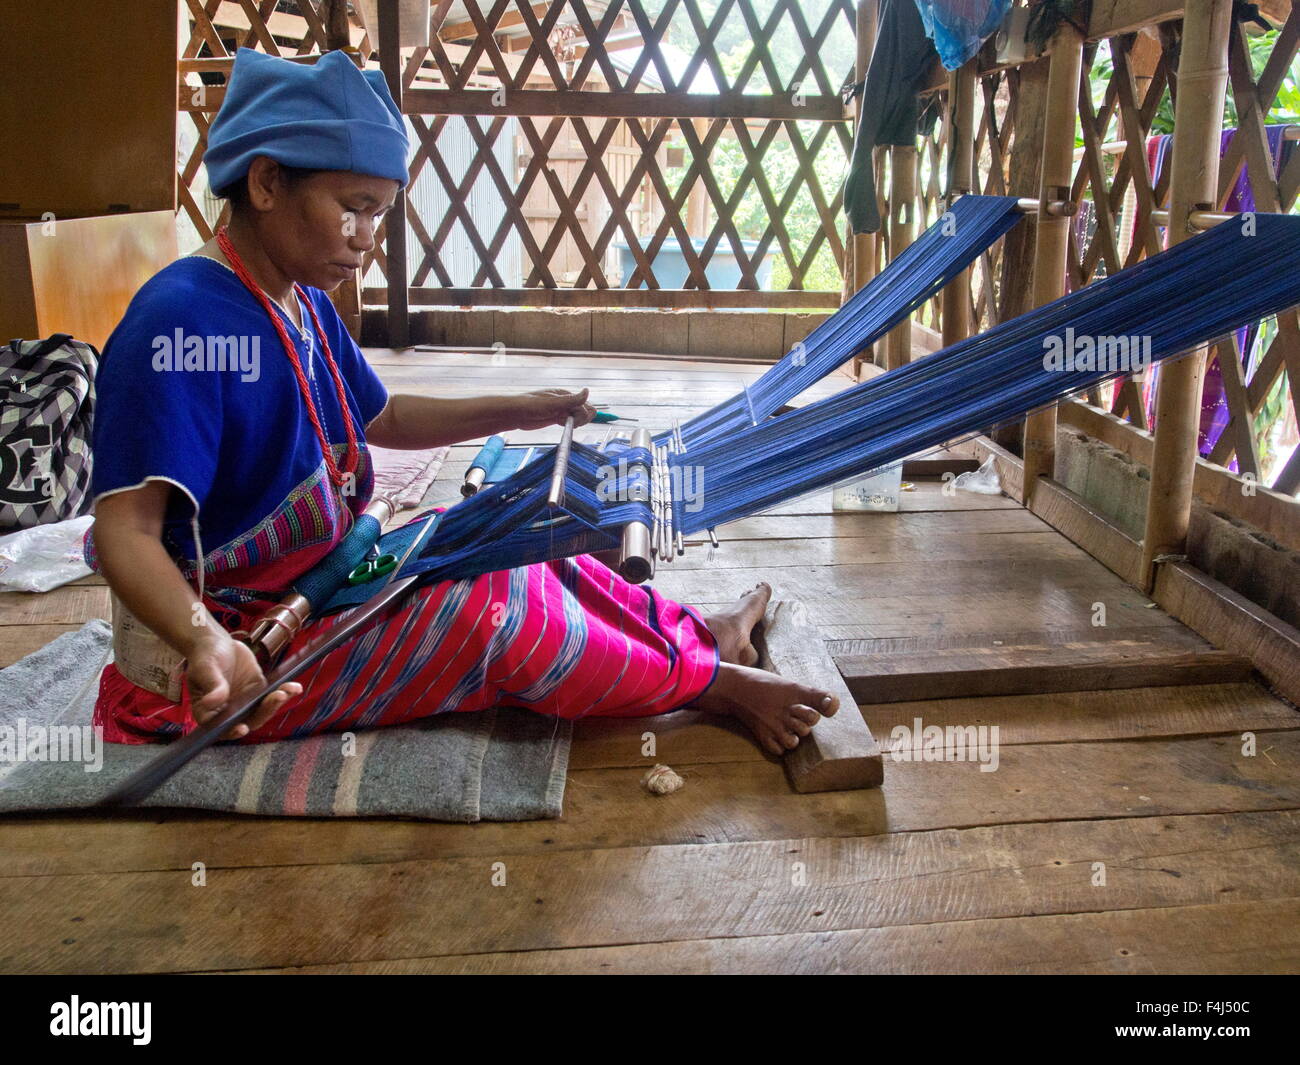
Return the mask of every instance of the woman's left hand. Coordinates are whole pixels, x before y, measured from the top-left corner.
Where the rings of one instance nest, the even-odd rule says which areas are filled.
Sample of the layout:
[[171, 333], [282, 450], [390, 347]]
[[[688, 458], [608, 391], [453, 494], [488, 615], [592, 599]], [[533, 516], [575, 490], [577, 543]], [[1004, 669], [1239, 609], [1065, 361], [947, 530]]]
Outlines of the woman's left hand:
[[585, 388], [578, 393], [562, 389], [548, 389], [531, 392], [517, 397], [518, 408], [515, 428], [523, 430], [539, 429], [555, 424], [563, 424], [568, 417], [573, 416], [575, 427], [591, 423], [597, 412], [587, 401], [589, 390]]

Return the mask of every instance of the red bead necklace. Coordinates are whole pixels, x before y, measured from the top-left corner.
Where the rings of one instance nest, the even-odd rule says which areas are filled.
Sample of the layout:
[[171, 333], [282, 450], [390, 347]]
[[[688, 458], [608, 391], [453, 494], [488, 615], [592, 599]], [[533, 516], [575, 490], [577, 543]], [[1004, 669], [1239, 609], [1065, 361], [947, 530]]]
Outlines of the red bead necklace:
[[271, 319], [294, 371], [307, 412], [316, 434], [331, 482], [338, 488], [354, 476], [358, 467], [360, 451], [343, 381], [314, 307], [298, 285], [294, 284], [294, 291], [308, 310], [318, 340], [336, 388], [347, 439], [343, 470], [339, 468], [327, 438], [296, 348], [289, 336], [281, 316], [274, 311], [270, 299], [248, 272], [223, 227], [216, 235], [218, 246], [229, 262], [235, 274], [262, 305]]

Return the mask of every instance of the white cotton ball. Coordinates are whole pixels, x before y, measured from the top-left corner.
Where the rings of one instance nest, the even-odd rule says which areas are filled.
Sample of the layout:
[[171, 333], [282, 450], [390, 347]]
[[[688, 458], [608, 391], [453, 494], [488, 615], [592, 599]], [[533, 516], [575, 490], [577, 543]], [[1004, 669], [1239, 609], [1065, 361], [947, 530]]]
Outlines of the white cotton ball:
[[643, 778], [642, 784], [651, 795], [665, 795], [680, 790], [684, 785], [684, 779], [668, 766], [663, 764], [657, 764], [651, 768]]

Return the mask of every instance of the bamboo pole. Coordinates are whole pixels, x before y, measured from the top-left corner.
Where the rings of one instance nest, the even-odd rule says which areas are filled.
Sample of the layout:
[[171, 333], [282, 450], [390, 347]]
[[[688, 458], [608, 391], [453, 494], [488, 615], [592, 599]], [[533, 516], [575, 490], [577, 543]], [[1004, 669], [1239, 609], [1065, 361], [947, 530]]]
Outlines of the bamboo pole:
[[[387, 325], [389, 346], [395, 348], [409, 347], [409, 297], [407, 267], [407, 229], [405, 189], [399, 189], [396, 199], [385, 220], [387, 276]], [[382, 73], [399, 112], [403, 112], [402, 64], [399, 43], [399, 0], [380, 0], [378, 43]]]
[[[1037, 308], [1064, 295], [1068, 241], [1072, 218], [1053, 212], [1051, 206], [1055, 201], [1068, 200], [1073, 176], [1073, 156], [1078, 96], [1080, 83], [1083, 38], [1071, 23], [1063, 20], [1051, 43], [1043, 137], [1042, 163], [1033, 274], [1032, 304]], [[1030, 504], [1039, 475], [1053, 475], [1057, 413], [1054, 407], [1030, 415], [1025, 422], [1023, 445], [1023, 486], [1025, 506]]]
[[[949, 203], [975, 189], [974, 161], [975, 63], [974, 59], [950, 74], [948, 100], [949, 146], [951, 157]], [[943, 290], [941, 328], [944, 347], [948, 346], [966, 338], [970, 331], [970, 269], [966, 268]]]
[[[877, 260], [877, 234], [871, 233], [855, 234], [850, 226], [846, 225], [844, 299], [848, 299], [875, 277]], [[878, 0], [858, 0], [855, 27], [856, 41], [855, 80], [860, 86], [864, 82], [874, 50], [877, 33]], [[861, 365], [875, 361], [874, 349], [870, 345], [857, 353], [854, 359], [855, 375], [860, 377]], [[857, 99], [857, 115], [860, 123], [863, 113], [861, 93]]]
[[[918, 153], [915, 145], [895, 145], [890, 148], [890, 189], [889, 196], [890, 260], [894, 260], [914, 241], [915, 234], [916, 190]], [[901, 367], [911, 360], [912, 321], [909, 315], [885, 337], [886, 368], [890, 370]]]
[[[1196, 235], [1189, 221], [1193, 211], [1212, 211], [1217, 194], [1220, 145], [1228, 71], [1227, 62], [1232, 0], [1203, 0], [1187, 7], [1183, 25], [1171, 166], [1170, 223], [1166, 231], [1168, 247]], [[1178, 360], [1165, 363], [1160, 370], [1150, 486], [1139, 577], [1148, 592], [1154, 585], [1156, 558], [1184, 552], [1192, 501], [1192, 484], [1196, 461], [1202, 385], [1208, 349], [1203, 345]]]

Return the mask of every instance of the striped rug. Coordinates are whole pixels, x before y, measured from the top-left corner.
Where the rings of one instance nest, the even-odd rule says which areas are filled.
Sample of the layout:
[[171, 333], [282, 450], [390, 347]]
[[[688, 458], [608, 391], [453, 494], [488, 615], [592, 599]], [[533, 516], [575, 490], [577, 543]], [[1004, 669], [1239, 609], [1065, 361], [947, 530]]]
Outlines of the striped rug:
[[[397, 816], [459, 822], [548, 819], [561, 816], [572, 723], [518, 709], [498, 708], [481, 712], [434, 717], [416, 724], [251, 745], [222, 745], [205, 752], [152, 795], [148, 806], [197, 808], [272, 816], [343, 817]], [[99, 672], [111, 657], [111, 628], [96, 619], [0, 672], [0, 812], [71, 809], [91, 806], [117, 782], [155, 755], [157, 747], [104, 744], [89, 728]]]

